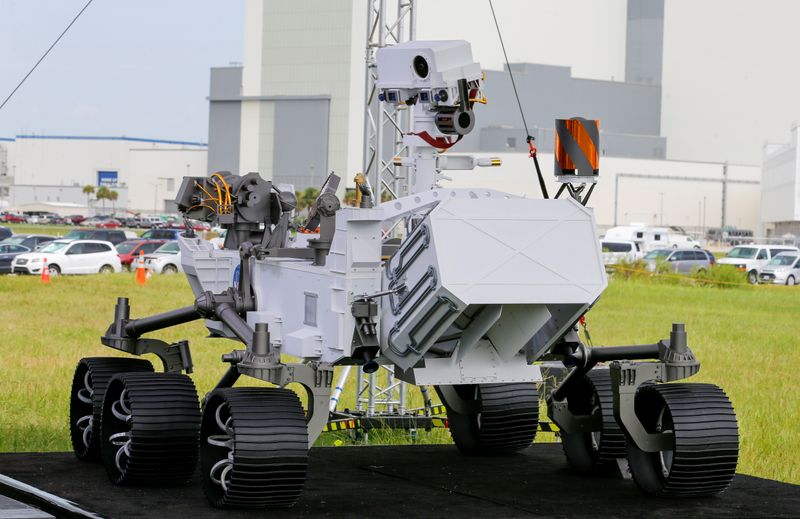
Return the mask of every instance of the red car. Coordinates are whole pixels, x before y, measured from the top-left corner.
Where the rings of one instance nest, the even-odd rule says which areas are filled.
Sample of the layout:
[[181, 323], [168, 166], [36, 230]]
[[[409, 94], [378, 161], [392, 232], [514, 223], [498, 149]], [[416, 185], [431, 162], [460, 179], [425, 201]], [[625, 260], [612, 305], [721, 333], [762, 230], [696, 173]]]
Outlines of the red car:
[[[190, 221], [191, 226], [193, 231], [202, 231], [206, 232], [211, 231], [211, 226], [207, 222], [195, 221]], [[186, 225], [182, 222], [175, 221], [167, 223], [164, 228], [173, 229], [178, 229], [182, 230], [186, 229]]]
[[121, 222], [115, 219], [108, 219], [100, 222], [95, 225], [96, 229], [97, 228], [116, 229], [122, 226]]
[[142, 239], [138, 240], [131, 240], [120, 243], [116, 247], [123, 269], [131, 270], [136, 268], [137, 265], [134, 263], [140, 255], [141, 251], [146, 255], [151, 253], [166, 242], [166, 240], [153, 240]]
[[20, 215], [12, 213], [5, 213], [0, 216], [0, 221], [7, 223], [25, 223], [25, 218]]

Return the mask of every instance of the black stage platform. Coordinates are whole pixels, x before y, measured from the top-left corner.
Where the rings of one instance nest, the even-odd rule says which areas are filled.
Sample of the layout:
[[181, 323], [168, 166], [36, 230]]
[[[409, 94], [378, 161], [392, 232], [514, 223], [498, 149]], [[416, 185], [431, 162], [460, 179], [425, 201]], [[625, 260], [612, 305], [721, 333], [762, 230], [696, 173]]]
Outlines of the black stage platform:
[[223, 511], [212, 509], [203, 495], [198, 473], [190, 486], [175, 488], [120, 488], [110, 484], [102, 466], [78, 461], [71, 453], [0, 454], [0, 473], [75, 502], [88, 509], [113, 518], [155, 517], [184, 519], [258, 517], [521, 517], [645, 517], [649, 519], [685, 517], [800, 517], [800, 487], [738, 474], [728, 491], [721, 496], [701, 499], [655, 499], [642, 496], [633, 482], [611, 477], [582, 477], [569, 470], [559, 444], [537, 444], [518, 455], [488, 458], [463, 457], [451, 446], [355, 447], [314, 448], [310, 453], [309, 475], [303, 496], [294, 508], [287, 511]]

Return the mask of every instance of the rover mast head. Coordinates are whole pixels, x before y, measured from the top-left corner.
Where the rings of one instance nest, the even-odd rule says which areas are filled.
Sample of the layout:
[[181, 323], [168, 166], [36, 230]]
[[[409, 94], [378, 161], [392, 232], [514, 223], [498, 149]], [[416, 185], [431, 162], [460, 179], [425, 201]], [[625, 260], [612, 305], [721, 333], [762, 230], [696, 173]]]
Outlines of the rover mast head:
[[377, 72], [377, 85], [380, 101], [401, 108], [409, 108], [413, 113], [413, 131], [403, 136], [403, 142], [410, 149], [406, 160], [395, 164], [409, 167], [410, 175], [409, 187], [412, 193], [431, 189], [441, 177], [438, 170], [443, 169], [437, 160], [437, 150], [449, 149], [474, 128], [475, 118], [473, 107], [476, 102], [485, 103], [485, 98], [481, 92], [482, 72], [479, 64], [473, 61], [470, 44], [462, 40], [442, 41], [412, 41], [381, 48], [376, 52]]

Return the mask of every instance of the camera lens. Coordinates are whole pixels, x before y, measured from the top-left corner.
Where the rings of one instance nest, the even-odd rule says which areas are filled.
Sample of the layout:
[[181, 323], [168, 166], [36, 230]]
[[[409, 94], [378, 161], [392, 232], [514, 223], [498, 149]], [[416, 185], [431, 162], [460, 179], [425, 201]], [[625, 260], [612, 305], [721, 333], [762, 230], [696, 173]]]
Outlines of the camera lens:
[[429, 66], [427, 61], [424, 57], [420, 56], [416, 56], [413, 61], [413, 67], [416, 74], [422, 78], [426, 78], [429, 73]]

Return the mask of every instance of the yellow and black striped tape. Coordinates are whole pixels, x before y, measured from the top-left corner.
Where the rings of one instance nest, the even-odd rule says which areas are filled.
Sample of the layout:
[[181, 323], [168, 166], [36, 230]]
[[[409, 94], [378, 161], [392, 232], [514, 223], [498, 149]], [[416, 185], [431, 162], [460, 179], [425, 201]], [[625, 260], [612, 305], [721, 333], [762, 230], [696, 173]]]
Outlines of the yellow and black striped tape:
[[[357, 419], [345, 419], [328, 422], [322, 432], [329, 432], [362, 429], [361, 420]], [[442, 406], [435, 406], [431, 409], [434, 416], [430, 417], [432, 427], [437, 427], [444, 428], [448, 427], [447, 419], [435, 416], [434, 408], [439, 407], [445, 408]], [[559, 428], [552, 422], [539, 422], [537, 432], [548, 432], [555, 433], [559, 432]]]

